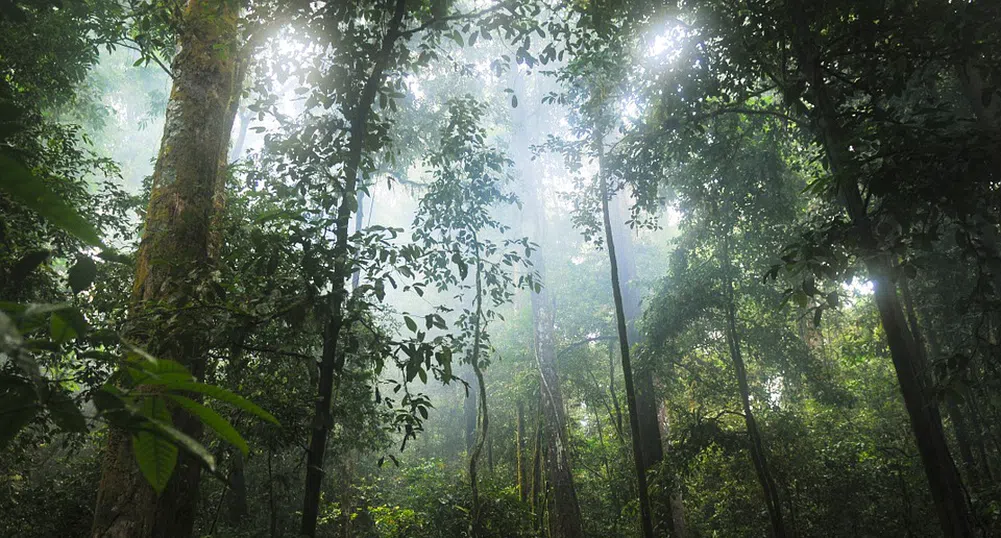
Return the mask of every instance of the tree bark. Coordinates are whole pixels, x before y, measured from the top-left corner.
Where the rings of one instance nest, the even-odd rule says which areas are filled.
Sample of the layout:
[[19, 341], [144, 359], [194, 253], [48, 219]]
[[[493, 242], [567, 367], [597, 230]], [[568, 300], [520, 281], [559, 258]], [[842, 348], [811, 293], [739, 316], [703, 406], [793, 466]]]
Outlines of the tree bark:
[[333, 290], [329, 297], [329, 309], [325, 325], [320, 365], [318, 395], [315, 404], [311, 438], [307, 458], [304, 504], [300, 534], [315, 537], [327, 437], [332, 424], [331, 410], [332, 394], [335, 374], [343, 368], [344, 356], [338, 347], [341, 332], [345, 324], [343, 308], [347, 293], [346, 287], [352, 271], [349, 259], [349, 223], [357, 205], [357, 190], [359, 171], [369, 124], [368, 118], [378, 90], [382, 83], [393, 50], [400, 35], [406, 8], [406, 0], [397, 0], [379, 51], [351, 116], [349, 145], [345, 165], [345, 183], [337, 213], [335, 234]]
[[811, 113], [816, 133], [825, 151], [831, 172], [838, 178], [838, 193], [852, 223], [855, 227], [865, 264], [875, 288], [874, 298], [880, 317], [900, 387], [942, 530], [946, 537], [954, 538], [974, 536], [973, 525], [962, 482], [949, 451], [936, 401], [927, 392], [922, 379], [919, 351], [907, 325], [892, 277], [890, 261], [887, 255], [879, 251], [877, 240], [852, 167], [852, 157], [849, 152], [848, 138], [840, 125], [835, 102], [829, 93], [824, 76], [818, 46], [819, 38], [813, 33], [803, 0], [791, 0], [793, 9], [794, 45], [800, 72], [809, 85], [808, 94], [814, 108]]
[[594, 140], [598, 157], [599, 195], [601, 200], [605, 237], [610, 266], [611, 284], [615, 306], [616, 322], [620, 346], [620, 356], [622, 364], [635, 465], [640, 508], [640, 522], [644, 538], [654, 538], [653, 529], [645, 469], [643, 465], [644, 459], [640, 428], [640, 423], [630, 357], [627, 323], [624, 311], [624, 307], [609, 211], [609, 194], [603, 164], [603, 136], [597, 135]]
[[[623, 301], [623, 307], [626, 320], [629, 346], [635, 346], [641, 343], [641, 335], [636, 325], [641, 315], [641, 296], [635, 284], [637, 276], [634, 246], [630, 232], [621, 216], [623, 211], [621, 199], [616, 197], [616, 203], [610, 203], [610, 219], [613, 225], [612, 232], [615, 243]], [[646, 364], [636, 363], [634, 371], [634, 381], [636, 389], [636, 403], [639, 416], [643, 471], [647, 472], [663, 460], [663, 450], [660, 435], [653, 368]]]
[[528, 497], [528, 488], [524, 457], [524, 438], [525, 434], [524, 423], [524, 404], [520, 400], [517, 404], [516, 448], [517, 481], [520, 499], [523, 503], [527, 501]]
[[530, 496], [532, 511], [535, 517], [535, 527], [537, 531], [540, 528], [542, 516], [540, 506], [539, 498], [542, 487], [542, 477], [543, 423], [544, 417], [542, 407], [542, 399], [540, 395], [540, 399], [536, 419], [536, 425], [534, 439], [531, 484]]
[[473, 347], [470, 356], [470, 362], [476, 378], [479, 398], [478, 415], [478, 424], [476, 440], [469, 456], [468, 465], [472, 497], [471, 518], [469, 528], [469, 535], [474, 538], [482, 535], [483, 531], [481, 527], [481, 509], [479, 497], [477, 470], [478, 461], [487, 438], [489, 421], [484, 377], [479, 361], [480, 357], [483, 313], [483, 287], [482, 272], [483, 264], [479, 254], [478, 240], [474, 232], [472, 239], [476, 245], [475, 294], [475, 311]]
[[[198, 333], [199, 319], [180, 313], [177, 321], [166, 326], [144, 326], [142, 312], [147, 306], [180, 304], [193, 297], [211, 265], [213, 253], [212, 223], [221, 203], [220, 163], [225, 160], [232, 123], [231, 102], [239, 96], [233, 89], [237, 59], [237, 15], [235, 3], [222, 0], [190, 0], [184, 9], [177, 56], [173, 60], [174, 82], [167, 108], [163, 138], [153, 177], [153, 185], [137, 260], [133, 291], [130, 336], [158, 357], [175, 360], [187, 366], [198, 379], [204, 375], [206, 344]], [[94, 537], [182, 537], [191, 535], [197, 509], [201, 463], [181, 450], [175, 470], [165, 490], [158, 496], [146, 482], [133, 458], [130, 433], [113, 426], [109, 431], [92, 530]], [[197, 439], [201, 437], [201, 422], [187, 414], [173, 409], [174, 427]]]
[[[536, 489], [539, 479], [533, 485], [533, 493], [543, 493], [548, 501], [549, 514], [548, 525], [550, 538], [569, 538], [583, 536], [583, 522], [572, 471], [566, 416], [557, 365], [557, 355], [555, 335], [555, 304], [547, 287], [543, 287], [540, 292], [531, 294], [535, 355], [540, 374], [541, 410], [545, 431], [545, 460], [543, 466], [538, 446], [535, 455], [537, 463], [545, 473], [546, 487], [544, 492]], [[527, 186], [534, 191], [528, 198], [535, 239], [542, 247], [532, 252], [530, 260], [541, 281], [546, 284], [545, 244], [546, 228], [545, 212], [538, 184], [530, 178]], [[532, 165], [528, 134], [518, 139], [511, 155], [521, 170], [530, 170]], [[538, 114], [531, 116], [525, 106], [516, 121], [523, 131], [530, 120], [538, 121]], [[523, 89], [523, 82], [520, 76], [515, 81], [516, 91]]]

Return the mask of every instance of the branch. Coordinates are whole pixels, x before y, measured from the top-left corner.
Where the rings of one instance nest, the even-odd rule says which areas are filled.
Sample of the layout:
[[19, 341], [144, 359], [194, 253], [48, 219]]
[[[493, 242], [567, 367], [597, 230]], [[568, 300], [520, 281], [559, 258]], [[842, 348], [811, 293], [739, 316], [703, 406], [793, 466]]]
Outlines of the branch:
[[592, 342], [601, 341], [613, 341], [618, 339], [614, 336], [598, 336], [596, 337], [591, 337], [572, 343], [557, 353], [557, 358], [572, 350]]
[[464, 13], [438, 18], [434, 18], [419, 26], [414, 28], [399, 32], [399, 37], [407, 38], [442, 23], [457, 21], [474, 19], [495, 11], [513, 6], [513, 3], [503, 2], [490, 7], [468, 13]]
[[305, 360], [315, 360], [315, 357], [300, 353], [286, 351], [270, 348], [265, 348], [240, 344], [235, 344], [233, 347], [248, 351], [288, 356], [298, 358]]

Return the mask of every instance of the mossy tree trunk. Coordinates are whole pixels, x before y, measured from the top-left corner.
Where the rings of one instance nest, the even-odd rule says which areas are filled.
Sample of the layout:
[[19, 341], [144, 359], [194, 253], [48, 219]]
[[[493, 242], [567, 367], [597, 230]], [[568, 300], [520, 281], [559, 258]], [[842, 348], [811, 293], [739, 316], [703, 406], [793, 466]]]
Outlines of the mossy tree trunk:
[[[230, 0], [190, 0], [184, 9], [178, 37], [179, 51], [172, 64], [174, 80], [167, 108], [163, 139], [153, 175], [153, 185], [137, 260], [132, 299], [131, 339], [158, 357], [175, 360], [187, 366], [197, 378], [204, 376], [207, 344], [202, 340], [197, 310], [180, 311], [169, 321], [157, 312], [176, 310], [198, 300], [197, 291], [212, 267], [213, 249], [218, 243], [213, 238], [212, 223], [223, 202], [220, 163], [224, 163], [233, 120], [237, 58], [237, 2]], [[114, 427], [109, 432], [91, 535], [112, 538], [183, 537], [191, 535], [197, 509], [200, 463], [182, 451], [166, 489], [158, 496], [141, 475], [132, 453], [131, 433]], [[174, 426], [198, 440], [202, 424], [185, 413], [173, 411]]]

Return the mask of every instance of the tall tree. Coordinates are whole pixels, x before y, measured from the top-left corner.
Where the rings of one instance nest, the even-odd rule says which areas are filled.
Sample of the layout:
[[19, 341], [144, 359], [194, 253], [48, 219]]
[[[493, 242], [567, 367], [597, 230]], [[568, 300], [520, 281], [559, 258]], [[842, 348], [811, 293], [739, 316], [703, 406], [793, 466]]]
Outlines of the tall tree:
[[[205, 343], [199, 329], [204, 323], [195, 309], [184, 309], [200, 300], [200, 290], [210, 274], [214, 253], [212, 221], [219, 208], [223, 187], [220, 163], [225, 161], [235, 108], [231, 105], [238, 95], [234, 87], [239, 54], [237, 38], [238, 4], [229, 0], [191, 0], [183, 7], [177, 39], [179, 51], [172, 63], [173, 84], [138, 256], [132, 296], [132, 337], [156, 356], [171, 359], [189, 367], [197, 379], [204, 375], [207, 362]], [[95, 537], [174, 537], [191, 535], [197, 508], [201, 463], [189, 454], [182, 454], [167, 487], [159, 496], [144, 479], [130, 453], [134, 443], [141, 442], [129, 432], [114, 426], [109, 433], [92, 532]], [[196, 439], [201, 435], [201, 421], [183, 411], [170, 410], [176, 429]], [[157, 313], [164, 309], [178, 308], [180, 312], [171, 321]]]
[[372, 64], [365, 72], [360, 91], [349, 115], [349, 144], [343, 165], [343, 184], [340, 202], [336, 211], [332, 291], [328, 298], [327, 320], [323, 332], [323, 346], [319, 369], [318, 397], [315, 404], [313, 425], [307, 457], [304, 503], [300, 533], [314, 537], [319, 513], [320, 494], [327, 439], [331, 425], [330, 412], [335, 374], [343, 368], [346, 352], [340, 339], [345, 324], [344, 305], [347, 298], [349, 280], [353, 271], [349, 249], [349, 223], [358, 206], [358, 187], [366, 141], [370, 128], [370, 114], [378, 93], [383, 84], [386, 71], [391, 65], [394, 51], [401, 37], [407, 9], [405, 0], [397, 0], [394, 4], [379, 45], [372, 57]]

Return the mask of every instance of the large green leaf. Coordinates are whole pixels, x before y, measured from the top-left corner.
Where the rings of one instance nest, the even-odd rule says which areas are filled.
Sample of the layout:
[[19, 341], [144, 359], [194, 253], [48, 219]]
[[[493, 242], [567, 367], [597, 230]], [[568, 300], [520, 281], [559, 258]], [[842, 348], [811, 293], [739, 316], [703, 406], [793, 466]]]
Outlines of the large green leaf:
[[68, 273], [68, 281], [74, 293], [78, 293], [90, 287], [94, 280], [97, 274], [97, 265], [89, 256], [80, 256], [75, 264], [70, 269]]
[[170, 394], [170, 398], [219, 434], [224, 439], [239, 449], [245, 456], [249, 451], [249, 447], [247, 443], [237, 431], [227, 420], [214, 410], [192, 399], [180, 395]]
[[232, 392], [220, 387], [199, 382], [189, 381], [170, 380], [165, 382], [156, 377], [142, 381], [147, 385], [169, 386], [170, 390], [197, 392], [230, 404], [240, 409], [248, 412], [276, 425], [280, 425], [279, 421], [272, 415], [252, 402]]
[[97, 229], [77, 212], [72, 206], [51, 190], [38, 178], [22, 165], [8, 156], [0, 155], [0, 189], [18, 201], [39, 214], [55, 225], [89, 245], [97, 247], [103, 246]]
[[156, 492], [162, 494], [176, 465], [178, 449], [174, 443], [159, 431], [170, 421], [170, 415], [162, 398], [158, 397], [151, 397], [144, 400], [142, 410], [142, 414], [150, 420], [150, 424], [156, 424], [156, 430], [148, 429], [139, 430], [133, 437], [133, 449], [141, 472]]
[[37, 395], [31, 384], [26, 380], [15, 376], [5, 375], [0, 377], [0, 450], [4, 449], [9, 442], [13, 440], [17, 433], [31, 422], [40, 410], [37, 400]]

